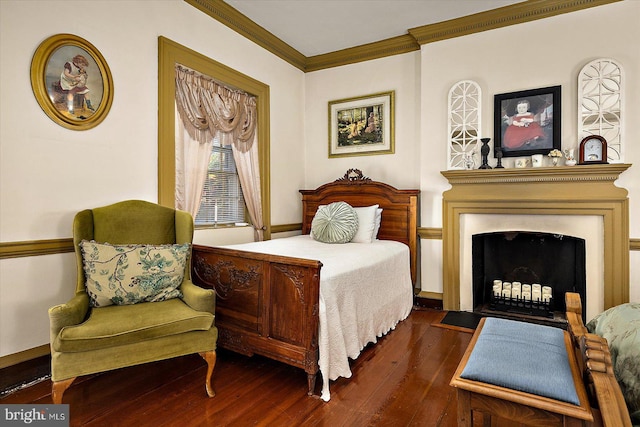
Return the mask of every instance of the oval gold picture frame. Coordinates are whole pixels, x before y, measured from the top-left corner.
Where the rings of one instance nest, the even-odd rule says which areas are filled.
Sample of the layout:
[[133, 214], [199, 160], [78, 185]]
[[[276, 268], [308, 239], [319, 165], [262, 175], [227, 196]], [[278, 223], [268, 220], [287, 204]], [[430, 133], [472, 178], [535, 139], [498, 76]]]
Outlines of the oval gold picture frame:
[[113, 80], [108, 66], [102, 55], [92, 44], [80, 37], [70, 34], [57, 34], [46, 39], [39, 45], [34, 54], [31, 65], [31, 86], [37, 101], [46, 115], [59, 125], [72, 130], [86, 130], [95, 127], [105, 119], [111, 107], [113, 99]]

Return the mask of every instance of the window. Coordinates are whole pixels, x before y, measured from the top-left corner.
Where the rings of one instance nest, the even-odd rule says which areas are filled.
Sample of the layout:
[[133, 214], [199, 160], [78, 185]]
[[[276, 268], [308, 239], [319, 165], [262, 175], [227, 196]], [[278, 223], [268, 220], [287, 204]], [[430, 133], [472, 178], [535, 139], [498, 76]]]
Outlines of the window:
[[164, 37], [160, 36], [158, 40], [158, 104], [158, 203], [164, 206], [175, 207], [176, 195], [176, 122], [175, 118], [176, 108], [175, 96], [176, 92], [175, 75], [175, 64], [181, 64], [207, 76], [214, 76], [218, 79], [255, 96], [257, 100], [258, 111], [257, 115], [262, 118], [258, 124], [258, 157], [260, 165], [260, 179], [262, 216], [266, 229], [263, 233], [265, 239], [271, 239], [270, 224], [270, 135], [269, 127], [270, 103], [269, 86]]
[[195, 220], [195, 225], [232, 224], [245, 222], [245, 205], [241, 187], [234, 160], [231, 146], [225, 147], [221, 146], [219, 138], [215, 136], [213, 144], [199, 210]]

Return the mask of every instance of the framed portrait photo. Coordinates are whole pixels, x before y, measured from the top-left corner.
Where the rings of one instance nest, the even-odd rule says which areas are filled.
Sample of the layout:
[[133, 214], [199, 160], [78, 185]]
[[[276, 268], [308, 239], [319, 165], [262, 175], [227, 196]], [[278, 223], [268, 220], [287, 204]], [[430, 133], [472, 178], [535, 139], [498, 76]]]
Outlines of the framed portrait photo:
[[39, 45], [34, 54], [31, 65], [31, 81], [32, 89], [38, 103], [47, 116], [63, 127], [75, 130], [86, 130], [94, 127], [103, 121], [110, 109], [113, 99], [113, 81], [108, 65], [98, 50], [90, 42], [71, 34], [57, 34], [46, 39]]
[[494, 95], [494, 155], [499, 149], [504, 157], [514, 157], [527, 156], [535, 154], [546, 154], [555, 149], [561, 150], [561, 86], [542, 88]]
[[365, 96], [338, 100], [329, 102], [329, 158], [364, 155], [393, 154], [395, 149], [394, 108], [394, 91]]

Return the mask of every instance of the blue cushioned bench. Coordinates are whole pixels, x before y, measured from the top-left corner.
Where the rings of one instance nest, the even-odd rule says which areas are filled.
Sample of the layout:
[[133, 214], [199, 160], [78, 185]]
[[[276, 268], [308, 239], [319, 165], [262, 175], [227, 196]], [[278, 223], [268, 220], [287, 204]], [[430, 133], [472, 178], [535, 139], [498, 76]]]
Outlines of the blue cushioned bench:
[[494, 318], [483, 317], [451, 382], [458, 391], [458, 425], [463, 426], [472, 426], [474, 414], [483, 415], [485, 425], [490, 425], [491, 415], [526, 425], [552, 426], [579, 425], [593, 421], [592, 412], [569, 334], [561, 329], [524, 322]]
[[559, 400], [576, 405], [580, 404], [573, 379], [563, 331], [553, 327], [496, 318], [487, 318], [481, 333], [460, 377], [467, 379], [483, 382]]

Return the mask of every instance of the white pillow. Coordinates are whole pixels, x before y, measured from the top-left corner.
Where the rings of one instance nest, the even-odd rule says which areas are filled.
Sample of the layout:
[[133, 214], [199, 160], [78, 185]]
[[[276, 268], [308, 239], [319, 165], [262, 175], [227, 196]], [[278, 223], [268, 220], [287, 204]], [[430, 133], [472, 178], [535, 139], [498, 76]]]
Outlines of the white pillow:
[[381, 208], [376, 208], [375, 224], [372, 236], [372, 240], [376, 240], [380, 228], [381, 220], [381, 216], [383, 209]]
[[354, 210], [356, 211], [358, 218], [358, 228], [356, 234], [351, 240], [351, 242], [358, 243], [371, 243], [374, 238], [373, 234], [375, 227], [376, 210], [380, 207], [376, 204], [368, 207], [355, 207]]

